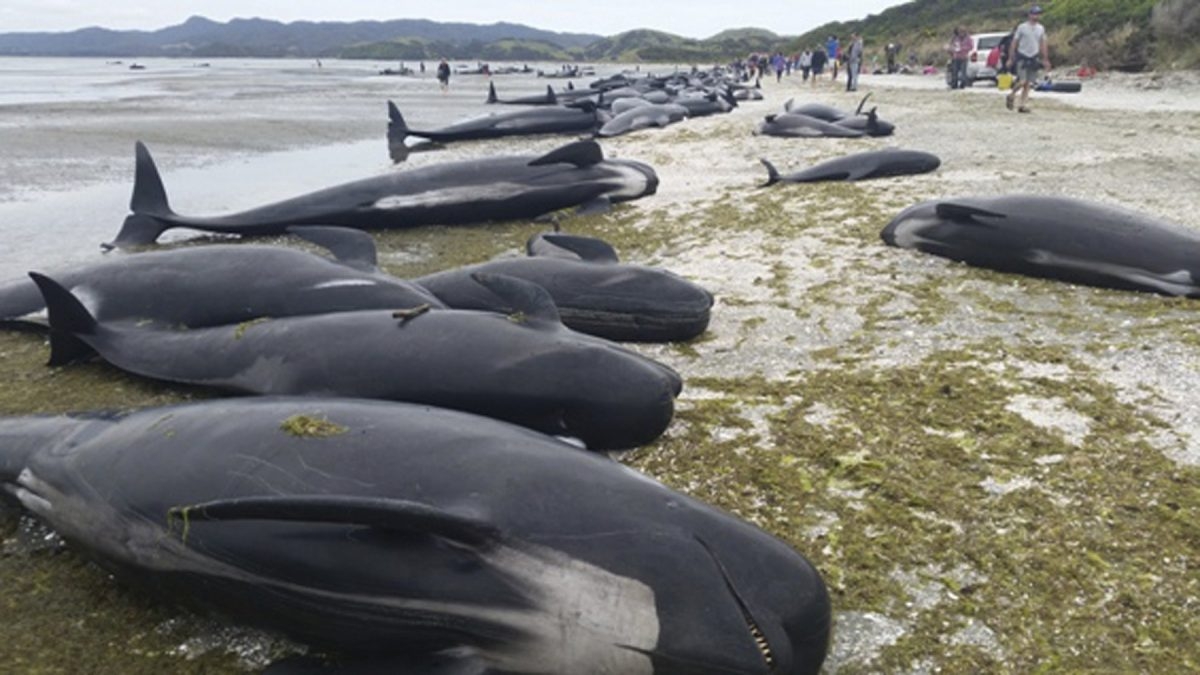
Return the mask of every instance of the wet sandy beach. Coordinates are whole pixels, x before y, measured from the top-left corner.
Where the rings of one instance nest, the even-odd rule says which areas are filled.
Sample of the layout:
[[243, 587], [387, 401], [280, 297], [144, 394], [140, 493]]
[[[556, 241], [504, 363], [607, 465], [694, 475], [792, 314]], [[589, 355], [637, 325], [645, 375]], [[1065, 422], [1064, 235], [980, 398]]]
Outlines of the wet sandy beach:
[[[638, 347], [682, 372], [686, 383], [676, 421], [662, 440], [621, 458], [676, 488], [739, 514], [788, 541], [816, 563], [832, 590], [838, 628], [826, 672], [1178, 672], [1200, 667], [1200, 423], [1198, 301], [1080, 287], [978, 270], [882, 245], [878, 232], [898, 212], [917, 201], [953, 195], [1051, 194], [1117, 204], [1200, 228], [1200, 79], [1193, 74], [1110, 76], [1087, 84], [1079, 95], [1034, 94], [1032, 115], [1010, 114], [996, 90], [946, 91], [937, 77], [864, 77], [857, 95], [833, 83], [763, 82], [764, 99], [727, 114], [603, 141], [606, 154], [649, 162], [660, 174], [659, 194], [600, 215], [563, 221], [565, 230], [608, 238], [626, 261], [663, 266], [705, 285], [718, 297], [709, 332], [691, 344]], [[412, 127], [433, 126], [487, 110], [485, 77], [457, 76], [444, 96], [432, 78], [374, 77], [375, 63], [282, 63], [267, 70], [214, 63], [201, 73], [148, 61], [147, 81], [113, 78], [135, 94], [107, 101], [93, 94], [0, 105], [0, 272], [5, 278], [94, 258], [125, 216], [132, 180], [134, 140], [144, 140], [155, 154], [175, 210], [194, 215], [220, 214], [368, 175], [469, 156], [550, 150], [568, 139], [552, 137], [465, 143], [391, 164], [384, 139], [387, 98], [394, 98]], [[250, 672], [294, 646], [187, 613], [124, 588], [12, 512], [0, 512], [0, 661], [26, 673]], [[208, 395], [131, 377], [101, 364], [50, 369], [38, 335], [0, 333], [0, 414], [144, 406]], [[379, 234], [382, 264], [400, 277], [516, 252], [541, 223], [510, 223], [466, 228], [423, 228]], [[761, 156], [787, 171], [851, 152], [887, 147], [919, 148], [942, 157], [934, 174], [850, 184], [780, 185], [765, 190]], [[792, 140], [753, 136], [756, 122], [791, 98], [853, 108], [868, 90], [882, 117], [898, 125], [892, 138]], [[538, 93], [547, 81], [528, 76], [495, 77], [501, 97]]]

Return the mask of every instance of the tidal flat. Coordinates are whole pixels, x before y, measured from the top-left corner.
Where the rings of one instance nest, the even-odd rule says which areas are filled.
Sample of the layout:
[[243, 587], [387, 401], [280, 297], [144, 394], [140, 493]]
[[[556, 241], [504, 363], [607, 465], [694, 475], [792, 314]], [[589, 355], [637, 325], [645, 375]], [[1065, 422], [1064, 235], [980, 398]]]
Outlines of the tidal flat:
[[[837, 626], [826, 673], [1184, 672], [1200, 669], [1200, 354], [1200, 301], [1090, 288], [985, 271], [882, 245], [878, 231], [907, 205], [941, 196], [1028, 193], [1070, 196], [1120, 205], [1200, 228], [1200, 111], [1146, 103], [1139, 77], [1108, 77], [1076, 96], [1035, 95], [1032, 116], [1009, 113], [995, 90], [947, 91], [921, 78], [864, 77], [858, 95], [826, 80], [813, 87], [794, 77], [763, 83], [764, 101], [745, 103], [732, 113], [603, 141], [606, 155], [649, 161], [662, 179], [658, 194], [596, 216], [559, 218], [563, 230], [607, 239], [626, 261], [668, 268], [707, 287], [717, 298], [708, 332], [691, 343], [635, 347], [679, 370], [685, 382], [675, 421], [661, 439], [618, 460], [765, 528], [813, 560], [832, 592]], [[384, 138], [384, 100], [395, 97], [414, 127], [486, 111], [486, 77], [457, 77], [443, 96], [433, 80], [373, 77], [369, 64], [224, 68], [216, 61], [202, 77], [160, 76], [124, 99], [0, 104], [0, 139], [9, 151], [0, 167], [0, 268], [9, 276], [88, 261], [119, 227], [131, 182], [133, 140], [150, 142], [177, 210], [193, 215], [222, 213], [362, 176], [469, 156], [548, 151], [568, 139], [553, 137], [457, 144], [389, 166]], [[297, 645], [189, 612], [120, 584], [15, 510], [0, 510], [0, 662], [21, 673], [251, 673]], [[1, 332], [0, 413], [8, 415], [144, 407], [216, 395], [128, 376], [100, 362], [49, 369], [45, 339], [38, 333]], [[428, 227], [377, 233], [382, 267], [404, 277], [520, 252], [526, 237], [550, 225], [521, 222], [469, 227]], [[856, 183], [762, 187], [761, 156], [789, 171], [846, 153], [899, 146], [939, 154], [943, 166], [933, 174]], [[898, 125], [892, 138], [790, 140], [752, 135], [757, 122], [792, 97], [850, 108], [869, 90], [881, 116]], [[502, 96], [537, 93], [545, 81], [517, 76], [494, 78]]]

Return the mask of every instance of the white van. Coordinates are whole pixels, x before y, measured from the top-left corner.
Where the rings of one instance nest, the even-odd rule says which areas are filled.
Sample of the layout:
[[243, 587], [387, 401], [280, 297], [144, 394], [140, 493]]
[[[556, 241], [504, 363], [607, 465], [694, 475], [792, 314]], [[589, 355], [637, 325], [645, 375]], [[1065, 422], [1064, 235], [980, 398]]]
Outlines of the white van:
[[1007, 36], [1009, 32], [990, 32], [972, 34], [973, 48], [968, 56], [967, 71], [967, 82], [972, 83], [978, 80], [996, 80], [997, 74], [996, 70], [987, 66], [987, 58], [992, 49], [998, 45], [1003, 38]]

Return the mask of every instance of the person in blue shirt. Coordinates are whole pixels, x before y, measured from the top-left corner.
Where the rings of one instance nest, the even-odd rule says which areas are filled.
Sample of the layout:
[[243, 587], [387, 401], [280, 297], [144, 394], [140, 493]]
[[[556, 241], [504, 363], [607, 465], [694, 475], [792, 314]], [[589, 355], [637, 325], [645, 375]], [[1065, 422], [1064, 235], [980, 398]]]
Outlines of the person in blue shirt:
[[832, 79], [837, 80], [839, 59], [841, 55], [840, 50], [839, 41], [836, 35], [830, 35], [826, 45], [826, 51], [828, 62], [831, 66], [832, 70]]

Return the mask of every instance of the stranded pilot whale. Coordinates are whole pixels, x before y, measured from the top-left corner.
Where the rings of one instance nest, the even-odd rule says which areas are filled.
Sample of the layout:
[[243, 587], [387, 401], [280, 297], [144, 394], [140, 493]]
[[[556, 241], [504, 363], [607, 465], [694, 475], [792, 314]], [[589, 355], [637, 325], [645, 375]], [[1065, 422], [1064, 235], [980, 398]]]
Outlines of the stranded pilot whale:
[[[436, 297], [417, 284], [383, 274], [376, 269], [377, 255], [373, 239], [366, 232], [345, 228], [304, 226], [288, 228], [288, 232], [332, 251], [336, 261], [299, 250], [278, 246], [218, 244], [104, 257], [100, 262], [54, 273], [53, 278], [77, 295], [97, 321], [148, 320], [177, 327], [196, 328], [239, 323], [263, 317], [278, 317], [369, 309], [402, 309], [426, 304], [437, 309], [444, 306]], [[0, 320], [16, 319], [45, 308], [41, 292], [29, 277], [0, 284]]]
[[33, 417], [0, 419], [0, 494], [14, 499], [121, 578], [160, 595], [287, 635], [343, 659], [324, 673], [473, 673], [623, 675], [817, 674], [827, 650], [831, 601], [814, 566], [788, 545], [746, 522], [672, 490], [603, 456], [587, 453], [537, 433], [469, 414], [414, 405], [341, 399], [258, 398], [208, 401], [105, 417]]
[[499, 298], [473, 281], [476, 274], [500, 274], [523, 279], [543, 287], [551, 296], [565, 325], [574, 330], [616, 341], [661, 342], [690, 340], [703, 333], [709, 324], [713, 295], [698, 285], [666, 270], [639, 265], [620, 263], [612, 247], [601, 240], [579, 236], [547, 233], [535, 237], [527, 245], [533, 256], [522, 258], [501, 258], [482, 263], [430, 274], [413, 280], [433, 294], [448, 307], [503, 312], [511, 311]]
[[656, 192], [658, 179], [652, 167], [634, 160], [605, 159], [599, 145], [593, 141], [574, 141], [541, 156], [504, 156], [444, 163], [360, 180], [238, 213], [214, 217], [186, 217], [171, 211], [166, 192], [150, 153], [142, 143], [136, 143], [136, 169], [131, 211], [111, 246], [124, 247], [153, 243], [164, 230], [177, 227], [250, 236], [281, 234], [290, 225], [338, 225], [362, 229], [408, 227], [431, 224], [461, 224], [531, 218], [574, 206], [601, 207], [613, 202], [635, 199]]
[[882, 230], [881, 237], [888, 245], [919, 250], [981, 267], [1107, 288], [1153, 292], [1173, 296], [1200, 297], [1200, 232], [1144, 214], [1113, 206], [1060, 197], [1020, 195], [995, 197], [970, 197], [927, 201], [905, 209]]
[[607, 341], [565, 329], [548, 294], [540, 286], [512, 277], [477, 275], [476, 279], [514, 310], [511, 315], [465, 310], [429, 310], [427, 305], [397, 312], [374, 310], [259, 320], [240, 324], [187, 330], [96, 321], [76, 298], [51, 279], [31, 273], [46, 298], [50, 327], [52, 366], [67, 363], [95, 353], [116, 367], [145, 377], [263, 395], [331, 395], [406, 401], [466, 410], [517, 423], [546, 433], [574, 437], [595, 450], [627, 449], [653, 441], [668, 427], [682, 383], [679, 375], [668, 367]]
[[410, 128], [393, 101], [388, 101], [389, 123], [387, 132], [389, 144], [401, 143], [409, 136], [421, 137], [437, 143], [445, 143], [454, 141], [548, 134], [572, 134], [592, 131], [599, 123], [595, 104], [590, 101], [581, 101], [562, 106], [552, 105], [503, 113], [492, 113], [459, 121], [438, 129], [430, 130], [418, 130]]
[[804, 183], [826, 181], [854, 181], [875, 178], [926, 173], [936, 170], [940, 165], [940, 158], [927, 152], [895, 149], [886, 149], [853, 154], [830, 160], [804, 170], [784, 175], [779, 173], [775, 166], [765, 159], [759, 159], [768, 171], [768, 179], [764, 187], [781, 182]]

